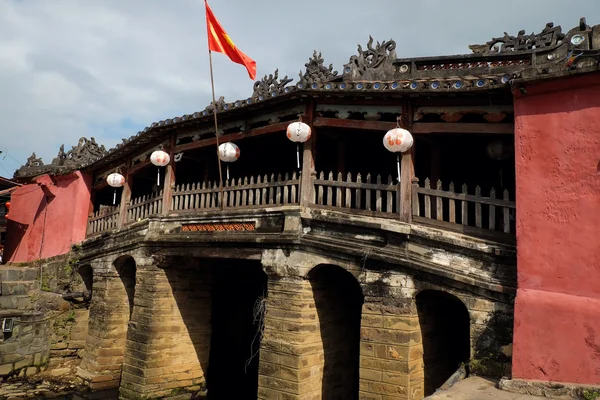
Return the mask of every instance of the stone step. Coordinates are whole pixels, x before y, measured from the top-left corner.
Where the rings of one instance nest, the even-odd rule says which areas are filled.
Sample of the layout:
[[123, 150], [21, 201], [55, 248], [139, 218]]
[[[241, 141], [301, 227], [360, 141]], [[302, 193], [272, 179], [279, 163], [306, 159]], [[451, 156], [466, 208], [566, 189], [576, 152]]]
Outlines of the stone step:
[[34, 280], [32, 281], [0, 281], [0, 296], [26, 295], [31, 291], [39, 288], [39, 282]]
[[[31, 304], [31, 298], [27, 295], [14, 295], [8, 296], [2, 295], [0, 298], [0, 310], [4, 311], [5, 310], [25, 310], [29, 308]], [[0, 315], [2, 314], [0, 311]]]
[[9, 281], [35, 281], [39, 279], [38, 276], [39, 268], [31, 268], [8, 266], [0, 266], [0, 282]]

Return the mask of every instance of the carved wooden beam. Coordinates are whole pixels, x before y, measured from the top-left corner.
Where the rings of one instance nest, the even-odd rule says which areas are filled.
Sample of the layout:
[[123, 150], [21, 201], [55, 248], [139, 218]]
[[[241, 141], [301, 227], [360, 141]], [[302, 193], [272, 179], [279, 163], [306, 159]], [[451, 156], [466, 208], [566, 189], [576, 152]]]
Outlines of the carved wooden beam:
[[514, 134], [514, 123], [414, 123], [412, 133], [417, 134], [449, 133], [470, 134], [505, 134], [510, 135]]
[[[241, 132], [224, 135], [219, 138], [221, 143], [229, 141], [238, 141], [246, 138], [264, 135], [276, 132], [285, 131], [290, 122], [288, 121], [252, 129], [245, 132]], [[206, 139], [180, 145], [174, 147], [174, 153], [177, 153], [205, 147], [213, 145], [216, 145], [216, 137]]]
[[315, 117], [313, 124], [316, 127], [331, 127], [351, 129], [369, 130], [386, 131], [395, 128], [398, 124], [395, 122], [371, 121], [360, 120], [340, 119], [333, 118]]

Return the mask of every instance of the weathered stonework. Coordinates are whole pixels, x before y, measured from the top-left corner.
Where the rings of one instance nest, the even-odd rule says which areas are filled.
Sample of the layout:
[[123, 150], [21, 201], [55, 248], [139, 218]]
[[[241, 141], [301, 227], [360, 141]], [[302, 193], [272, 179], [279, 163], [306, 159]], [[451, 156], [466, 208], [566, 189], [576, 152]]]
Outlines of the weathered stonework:
[[[209, 372], [220, 371], [220, 357], [238, 357], [232, 365], [252, 361], [250, 354], [221, 353], [224, 347], [216, 347], [218, 323], [214, 309], [221, 315], [234, 305], [215, 304], [216, 295], [227, 289], [223, 282], [216, 286], [216, 271], [234, 287], [235, 278], [225, 272], [236, 263], [259, 262], [268, 278], [264, 299], [264, 319], [257, 313], [261, 327], [253, 340], [260, 341], [256, 392], [259, 399], [324, 399], [336, 396], [365, 399], [422, 399], [435, 374], [442, 376], [457, 365], [442, 362], [445, 353], [435, 350], [446, 343], [432, 322], [439, 318], [439, 310], [427, 311], [418, 304], [426, 293], [447, 293], [464, 316], [458, 337], [466, 347], [461, 359], [472, 371], [497, 376], [509, 373], [512, 314], [514, 248], [496, 243], [474, 240], [428, 228], [358, 217], [347, 218], [337, 212], [299, 214], [295, 211], [252, 215], [257, 230], [214, 232], [181, 230], [182, 225], [248, 220], [243, 214], [226, 217], [163, 218], [138, 223], [113, 235], [91, 239], [82, 245], [79, 265], [91, 265], [94, 273], [92, 302], [86, 347], [78, 374], [93, 389], [120, 387], [122, 399], [202, 395], [212, 390], [226, 390]], [[238, 312], [231, 322], [246, 318]], [[123, 273], [126, 264], [135, 272]]]
[[172, 264], [155, 265], [152, 259], [138, 257], [136, 290], [133, 313], [129, 325], [120, 392], [124, 398], [165, 398], [176, 390], [186, 389], [192, 393], [206, 392], [206, 376], [210, 348], [211, 286], [211, 266]]

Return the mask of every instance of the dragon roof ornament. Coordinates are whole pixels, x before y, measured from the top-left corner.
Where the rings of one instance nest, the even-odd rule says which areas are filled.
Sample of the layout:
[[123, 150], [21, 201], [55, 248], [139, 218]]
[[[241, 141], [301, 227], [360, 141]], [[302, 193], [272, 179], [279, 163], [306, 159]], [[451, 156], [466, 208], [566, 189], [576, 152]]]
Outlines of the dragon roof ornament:
[[[228, 104], [221, 96], [216, 102], [217, 113], [244, 108], [273, 98], [302, 90], [308, 92], [335, 91], [339, 93], [384, 91], [389, 92], [435, 92], [487, 90], [507, 85], [515, 78], [543, 77], [583, 68], [598, 68], [600, 60], [600, 25], [589, 27], [583, 17], [578, 25], [565, 34], [559, 27], [549, 22], [540, 33], [527, 35], [523, 29], [515, 37], [506, 33], [483, 44], [469, 46], [472, 54], [404, 59], [396, 59], [396, 41], [375, 42], [371, 35], [365, 49], [358, 45], [356, 55], [352, 55], [339, 76], [332, 66], [326, 67], [321, 52], [314, 51], [295, 85], [287, 85], [293, 80], [286, 76], [280, 80], [278, 70], [254, 83], [252, 96]], [[107, 151], [104, 147], [97, 144], [94, 139], [80, 139], [79, 144], [65, 154], [63, 146], [51, 164], [46, 165], [33, 154], [25, 165], [15, 172], [15, 177], [30, 177], [49, 172], [59, 174], [96, 163], [100, 160], [114, 161], [122, 149], [134, 150], [139, 145], [155, 139], [167, 128], [172, 128], [184, 122], [204, 120], [213, 113], [212, 101], [204, 110], [189, 114], [156, 122]]]
[[296, 85], [300, 88], [304, 88], [314, 84], [331, 81], [337, 77], [339, 71], [334, 71], [333, 63], [328, 66], [330, 67], [325, 67], [323, 58], [321, 52], [314, 51], [313, 56], [309, 58], [309, 62], [305, 64], [305, 72], [300, 71], [299, 76], [299, 83]]
[[269, 97], [274, 97], [283, 91], [287, 84], [293, 81], [293, 79], [288, 78], [286, 74], [285, 78], [279, 79], [279, 73], [277, 68], [274, 73], [275, 74], [265, 75], [263, 79], [254, 83], [253, 93], [252, 98], [256, 101], [261, 101], [266, 99]]
[[379, 43], [379, 40], [373, 48], [373, 37], [370, 35], [366, 50], [363, 50], [360, 44], [358, 46], [358, 54], [351, 56], [349, 62], [344, 65], [344, 75], [349, 77], [350, 80], [357, 81], [388, 80], [393, 78], [394, 70], [393, 64], [396, 59], [396, 42], [392, 39]]

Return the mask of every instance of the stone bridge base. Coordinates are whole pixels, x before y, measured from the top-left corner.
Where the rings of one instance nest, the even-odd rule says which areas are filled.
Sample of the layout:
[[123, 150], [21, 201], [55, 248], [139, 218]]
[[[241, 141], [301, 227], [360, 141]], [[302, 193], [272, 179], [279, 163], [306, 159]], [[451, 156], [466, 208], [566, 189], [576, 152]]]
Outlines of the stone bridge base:
[[[95, 261], [92, 303], [86, 349], [79, 373], [92, 389], [119, 388], [122, 399], [185, 398], [210, 394], [212, 399], [251, 398], [280, 400], [353, 399], [367, 400], [420, 399], [429, 394], [454, 372], [459, 364], [472, 362], [482, 355], [496, 354], [512, 339], [504, 333], [512, 331], [511, 304], [423, 280], [383, 265], [373, 269], [364, 268], [364, 264], [296, 251], [264, 250], [259, 257], [254, 256], [243, 259], [172, 256], [158, 259], [137, 253]], [[498, 366], [510, 360], [499, 359]]]

